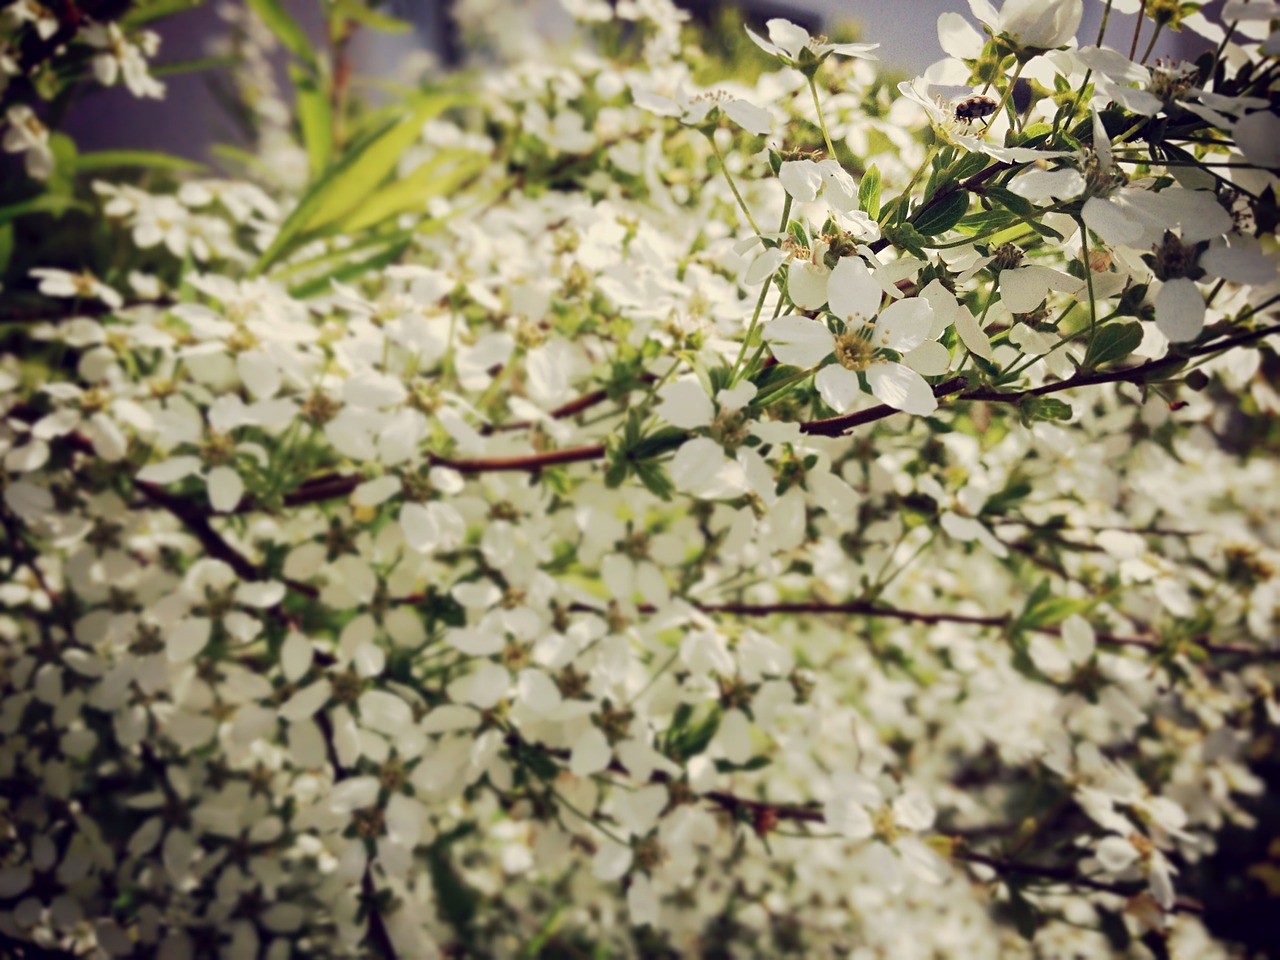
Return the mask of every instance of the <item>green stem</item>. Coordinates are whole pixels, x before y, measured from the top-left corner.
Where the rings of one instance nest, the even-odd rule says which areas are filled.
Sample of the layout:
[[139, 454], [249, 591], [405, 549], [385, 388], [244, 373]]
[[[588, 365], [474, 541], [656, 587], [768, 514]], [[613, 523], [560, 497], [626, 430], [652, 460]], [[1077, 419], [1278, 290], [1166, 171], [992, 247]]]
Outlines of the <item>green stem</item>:
[[[747, 350], [758, 324], [765, 299], [773, 280], [773, 275], [769, 275], [763, 283], [748, 329], [733, 367], [730, 383], [730, 387], [734, 386], [740, 378], [740, 369]], [[792, 205], [792, 197], [788, 194], [785, 198], [779, 231], [785, 231], [788, 221]]]
[[[1213, 77], [1216, 72], [1226, 48], [1239, 24], [1239, 21], [1234, 21], [1228, 25], [1225, 35], [1217, 48], [1216, 48], [1212, 65], [1205, 79], [1207, 81]], [[1242, 0], [1247, 4], [1250, 0]]]
[[[1015, 86], [1025, 65], [1022, 61], [1019, 61], [1011, 78], [996, 108], [991, 114], [991, 118], [984, 127], [984, 130], [991, 125], [1004, 109], [1011, 97]], [[1015, 115], [1015, 124], [1017, 119]]]
[[1141, 62], [1144, 64], [1150, 55], [1163, 28], [1163, 24], [1157, 24], [1154, 32], [1143, 54]]
[[1097, 324], [1097, 312], [1091, 268], [1088, 255], [1088, 230], [1082, 219], [1076, 219], [1081, 232], [1081, 255], [1089, 297], [1090, 317], [1089, 347], [1092, 347]]
[[[1107, 0], [1102, 16], [1096, 46], [1102, 47], [1108, 26], [1113, 3], [1113, 0]], [[1068, 118], [1073, 118], [1079, 108], [1082, 98], [1091, 78], [1091, 68], [1086, 70], [1084, 78], [1073, 102]], [[1060, 112], [1055, 118], [1052, 136], [1056, 139], [1062, 117]]]
[[815, 79], [811, 75], [809, 78], [809, 86], [817, 114], [819, 125], [823, 135], [826, 148], [828, 154], [833, 160], [836, 156], [835, 149], [830, 138], [818, 95]]
[[720, 163], [721, 168], [727, 182], [737, 202], [748, 222], [756, 234], [760, 236], [761, 232], [743, 198], [729, 170], [725, 157], [714, 136], [714, 131], [707, 133], [715, 154]]
[[896, 209], [905, 202], [913, 188], [938, 152], [937, 144], [931, 144], [927, 149], [923, 162], [915, 172], [908, 184], [899, 195], [895, 197], [881, 213], [879, 220], [881, 224], [890, 222], [890, 213], [896, 213]]

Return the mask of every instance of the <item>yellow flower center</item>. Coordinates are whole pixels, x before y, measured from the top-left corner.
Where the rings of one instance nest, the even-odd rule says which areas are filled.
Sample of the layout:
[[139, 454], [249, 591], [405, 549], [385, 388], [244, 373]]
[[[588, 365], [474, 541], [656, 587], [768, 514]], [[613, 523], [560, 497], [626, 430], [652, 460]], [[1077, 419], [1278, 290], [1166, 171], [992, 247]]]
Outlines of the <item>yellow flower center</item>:
[[839, 364], [847, 369], [857, 372], [865, 371], [872, 364], [876, 352], [873, 344], [860, 333], [848, 332], [838, 336], [835, 341], [834, 354]]

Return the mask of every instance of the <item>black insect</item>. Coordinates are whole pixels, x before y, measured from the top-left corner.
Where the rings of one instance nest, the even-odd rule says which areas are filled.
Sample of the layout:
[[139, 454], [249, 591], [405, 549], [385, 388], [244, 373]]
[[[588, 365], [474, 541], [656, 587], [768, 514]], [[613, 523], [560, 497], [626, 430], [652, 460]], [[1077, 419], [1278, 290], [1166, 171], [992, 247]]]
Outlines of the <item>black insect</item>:
[[994, 113], [997, 107], [996, 101], [991, 98], [983, 96], [972, 96], [958, 103], [955, 109], [955, 119], [960, 122], [969, 123], [988, 116]]

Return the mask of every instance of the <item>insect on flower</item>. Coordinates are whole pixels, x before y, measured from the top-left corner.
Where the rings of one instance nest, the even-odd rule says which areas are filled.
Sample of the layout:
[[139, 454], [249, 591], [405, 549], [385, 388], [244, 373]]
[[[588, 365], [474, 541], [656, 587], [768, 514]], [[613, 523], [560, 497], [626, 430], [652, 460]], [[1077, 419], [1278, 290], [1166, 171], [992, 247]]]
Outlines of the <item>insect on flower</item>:
[[969, 123], [988, 116], [995, 112], [997, 104], [993, 98], [978, 96], [972, 96], [961, 101], [955, 106], [955, 119], [960, 122]]

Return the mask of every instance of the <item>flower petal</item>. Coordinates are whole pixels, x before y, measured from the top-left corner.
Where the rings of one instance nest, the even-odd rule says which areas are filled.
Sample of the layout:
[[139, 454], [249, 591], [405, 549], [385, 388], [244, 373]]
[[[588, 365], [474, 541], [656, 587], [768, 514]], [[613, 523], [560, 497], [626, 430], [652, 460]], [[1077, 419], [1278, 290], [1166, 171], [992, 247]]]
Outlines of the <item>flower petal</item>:
[[861, 392], [861, 386], [856, 373], [837, 364], [832, 364], [822, 368], [815, 378], [815, 386], [826, 404], [839, 413], [847, 412], [856, 402]]
[[928, 301], [918, 296], [893, 302], [883, 311], [877, 321], [873, 335], [873, 344], [878, 347], [886, 347], [904, 354], [913, 350], [926, 340], [933, 326], [933, 310]]
[[832, 351], [834, 344], [833, 336], [825, 325], [815, 320], [795, 315], [786, 315], [770, 322], [764, 327], [763, 336], [778, 362], [806, 369], [812, 367], [827, 357]]
[[930, 385], [917, 373], [904, 365], [895, 363], [877, 363], [867, 370], [868, 383], [873, 394], [884, 403], [900, 411], [922, 416], [931, 414], [938, 406]]
[[949, 351], [941, 344], [935, 341], [925, 341], [909, 352], [903, 358], [903, 362], [918, 373], [924, 376], [940, 376], [946, 373], [949, 368], [951, 359]]
[[1204, 299], [1194, 282], [1186, 278], [1177, 278], [1164, 283], [1155, 297], [1156, 327], [1172, 342], [1183, 342], [1195, 339], [1204, 327], [1206, 308]]
[[824, 265], [816, 264], [806, 261], [792, 261], [788, 271], [788, 280], [787, 293], [796, 307], [802, 310], [818, 310], [828, 301], [828, 281], [831, 273]]
[[840, 260], [831, 272], [827, 287], [827, 295], [832, 313], [855, 328], [875, 316], [881, 297], [881, 289], [860, 257], [847, 257]]

